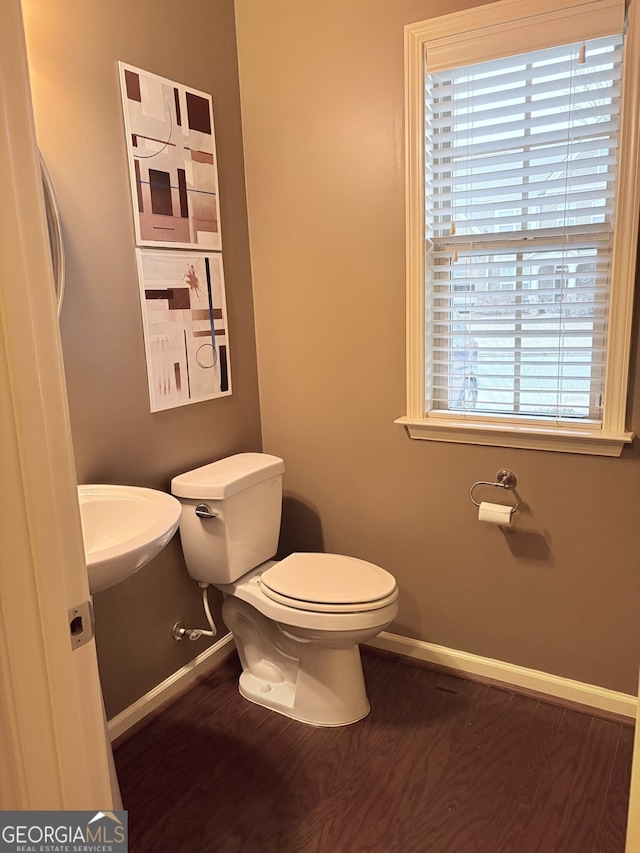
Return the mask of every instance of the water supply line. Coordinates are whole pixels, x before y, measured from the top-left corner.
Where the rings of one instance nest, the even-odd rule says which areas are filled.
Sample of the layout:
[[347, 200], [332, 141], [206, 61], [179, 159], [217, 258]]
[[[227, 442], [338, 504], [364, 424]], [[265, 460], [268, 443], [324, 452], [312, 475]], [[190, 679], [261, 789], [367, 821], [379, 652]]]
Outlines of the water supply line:
[[203, 636], [213, 637], [217, 635], [217, 629], [211, 614], [208, 597], [208, 588], [209, 584], [205, 582], [198, 582], [202, 592], [203, 606], [210, 630], [195, 628], [187, 628], [183, 622], [178, 622], [173, 626], [172, 633], [174, 639], [179, 641], [185, 638], [194, 641], [199, 639]]

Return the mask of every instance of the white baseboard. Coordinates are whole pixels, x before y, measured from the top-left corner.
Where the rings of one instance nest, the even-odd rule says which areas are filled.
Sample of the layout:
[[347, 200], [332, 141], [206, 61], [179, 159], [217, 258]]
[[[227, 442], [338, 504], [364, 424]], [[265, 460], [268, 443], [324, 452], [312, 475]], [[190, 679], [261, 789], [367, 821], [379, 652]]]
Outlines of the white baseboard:
[[114, 741], [134, 725], [172, 697], [181, 692], [191, 683], [205, 674], [232, 654], [235, 649], [235, 645], [232, 634], [228, 634], [209, 647], [203, 652], [120, 713], [108, 721], [108, 729], [110, 740]]
[[398, 655], [437, 665], [464, 675], [480, 677], [516, 689], [521, 689], [589, 708], [630, 718], [635, 720], [638, 706], [638, 697], [561, 677], [551, 674], [487, 658], [386, 632], [382, 633], [366, 644]]
[[[520, 689], [585, 707], [635, 720], [638, 706], [638, 697], [496, 660], [483, 657], [383, 631], [366, 645], [387, 651], [402, 657], [411, 658], [439, 666], [462, 675], [474, 676], [515, 689]], [[233, 635], [229, 633], [109, 721], [108, 728], [110, 738], [113, 742], [145, 717], [231, 655], [235, 649]]]

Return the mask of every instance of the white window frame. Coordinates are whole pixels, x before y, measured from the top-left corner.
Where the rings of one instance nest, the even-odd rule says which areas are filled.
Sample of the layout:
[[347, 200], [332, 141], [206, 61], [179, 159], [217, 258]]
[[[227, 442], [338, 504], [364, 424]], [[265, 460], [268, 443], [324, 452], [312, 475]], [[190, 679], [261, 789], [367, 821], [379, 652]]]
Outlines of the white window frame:
[[[634, 434], [625, 428], [640, 195], [640, 23], [639, 0], [629, 2], [623, 73], [623, 101], [620, 131], [620, 154], [610, 293], [604, 411], [601, 425], [578, 425], [565, 422], [429, 410], [426, 398], [425, 306], [424, 124], [425, 50], [434, 43], [444, 56], [449, 48], [458, 52], [462, 40], [468, 64], [487, 59], [487, 44], [499, 54], [506, 42], [512, 54], [531, 50], [531, 31], [536, 32], [536, 47], [547, 32], [557, 44], [555, 35], [560, 27], [567, 30], [566, 43], [574, 41], [576, 21], [590, 19], [598, 29], [598, 19], [609, 22], [620, 16], [621, 0], [504, 0], [405, 26], [406, 206], [407, 246], [407, 416], [395, 421], [405, 426], [411, 438], [460, 443], [538, 449], [619, 457], [624, 447], [632, 442]], [[580, 33], [580, 38], [590, 38], [589, 33]]]

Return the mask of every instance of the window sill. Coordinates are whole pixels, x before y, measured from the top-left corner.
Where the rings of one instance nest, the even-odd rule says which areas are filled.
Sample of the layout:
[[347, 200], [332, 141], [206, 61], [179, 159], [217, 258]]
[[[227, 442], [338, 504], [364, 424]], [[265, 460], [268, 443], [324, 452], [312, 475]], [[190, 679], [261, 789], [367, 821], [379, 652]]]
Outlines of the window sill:
[[405, 427], [409, 436], [413, 439], [527, 449], [616, 457], [620, 456], [623, 448], [633, 441], [634, 433], [605, 431], [600, 429], [574, 428], [508, 423], [494, 421], [472, 422], [466, 419], [440, 418], [427, 417], [421, 418], [401, 417], [394, 422]]

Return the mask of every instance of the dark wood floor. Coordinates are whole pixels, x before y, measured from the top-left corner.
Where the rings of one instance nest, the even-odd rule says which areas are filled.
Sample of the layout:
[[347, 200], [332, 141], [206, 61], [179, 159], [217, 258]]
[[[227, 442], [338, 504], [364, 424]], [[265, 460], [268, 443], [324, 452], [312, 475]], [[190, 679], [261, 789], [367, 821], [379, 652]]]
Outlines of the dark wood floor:
[[623, 853], [632, 748], [633, 728], [377, 655], [367, 650], [363, 658], [372, 711], [365, 720], [350, 726], [326, 729], [306, 726], [249, 703], [237, 693], [238, 664], [235, 657], [190, 690], [115, 750], [115, 756], [125, 807], [129, 813], [130, 853], [430, 853], [437, 850], [447, 853]]

